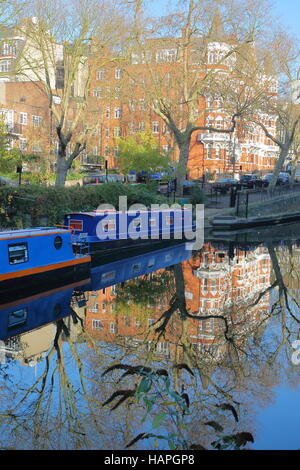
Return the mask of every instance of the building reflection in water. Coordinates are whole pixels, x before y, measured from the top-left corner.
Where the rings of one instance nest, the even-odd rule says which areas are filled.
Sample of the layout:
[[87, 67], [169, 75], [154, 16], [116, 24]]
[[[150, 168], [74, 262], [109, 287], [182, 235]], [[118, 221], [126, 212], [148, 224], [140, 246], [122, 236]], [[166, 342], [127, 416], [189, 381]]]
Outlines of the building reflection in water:
[[[186, 306], [189, 313], [196, 316], [226, 316], [232, 333], [237, 342], [255, 330], [267, 318], [270, 301], [268, 292], [258, 300], [259, 296], [265, 292], [270, 285], [271, 263], [267, 248], [259, 246], [249, 250], [238, 248], [232, 249], [220, 244], [206, 243], [201, 251], [182, 263], [184, 277]], [[130, 344], [142, 344], [147, 336], [147, 347], [156, 337], [155, 326], [164, 312], [168, 309], [175, 289], [172, 270], [162, 270], [143, 276], [143, 281], [149, 285], [160, 282], [165, 285], [165, 291], [154, 296], [150, 293], [148, 298], [139, 298], [138, 292], [141, 286], [137, 279], [105, 288], [101, 290], [87, 293], [87, 304], [85, 318], [85, 328], [96, 338], [103, 341]], [[187, 334], [191, 347], [211, 360], [218, 361], [226, 354], [226, 338], [224, 338], [224, 321], [216, 317], [198, 320], [188, 319]], [[169, 358], [174, 358], [180, 355], [180, 338], [182, 334], [182, 320], [176, 315], [167, 328], [162, 339], [156, 343], [156, 353]], [[124, 303], [124, 290], [129, 294], [125, 297], [128, 303]], [[149, 327], [152, 327], [152, 332], [149, 336]], [[130, 298], [129, 293], [136, 291]]]
[[[206, 243], [200, 251], [192, 254], [184, 249], [184, 245], [115, 262], [95, 268], [91, 281], [83, 287], [73, 286], [67, 290], [59, 289], [53, 292], [43, 293], [31, 298], [1, 306], [2, 313], [0, 324], [1, 337], [5, 339], [6, 355], [20, 360], [23, 364], [34, 365], [43, 358], [53, 342], [56, 330], [53, 322], [70, 315], [70, 308], [82, 319], [82, 323], [77, 321], [75, 329], [71, 316], [67, 323], [75, 342], [81, 327], [96, 339], [107, 342], [133, 346], [145, 343], [147, 349], [157, 336], [155, 327], [158, 323], [164, 311], [168, 309], [175, 290], [173, 263], [186, 258], [182, 263], [185, 288], [184, 292], [187, 310], [191, 315], [210, 318], [197, 320], [189, 319], [187, 329], [187, 338], [192, 348], [213, 361], [219, 361], [226, 353], [227, 347], [224, 335], [224, 320], [211, 317], [226, 316], [231, 332], [237, 342], [248, 335], [267, 318], [270, 303], [269, 292], [259, 297], [270, 285], [271, 263], [267, 247], [259, 246], [246, 250], [238, 247], [232, 248], [220, 243]], [[168, 358], [180, 357], [181, 353], [182, 318], [174, 315], [163, 336], [155, 345], [156, 354]], [[154, 271], [158, 264], [165, 267]], [[92, 287], [96, 290], [88, 291]]]

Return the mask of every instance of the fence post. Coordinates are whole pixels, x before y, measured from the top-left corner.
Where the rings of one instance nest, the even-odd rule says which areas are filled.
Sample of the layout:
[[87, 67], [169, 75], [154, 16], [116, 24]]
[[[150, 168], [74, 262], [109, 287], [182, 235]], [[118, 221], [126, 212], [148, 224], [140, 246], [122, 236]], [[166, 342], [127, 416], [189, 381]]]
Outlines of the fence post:
[[247, 219], [248, 217], [248, 206], [249, 194], [247, 191], [246, 196], [246, 213], [245, 215]]
[[239, 209], [240, 197], [240, 193], [238, 190], [237, 195], [237, 200], [236, 204], [237, 202], [236, 211], [236, 215], [238, 218], [239, 213]]

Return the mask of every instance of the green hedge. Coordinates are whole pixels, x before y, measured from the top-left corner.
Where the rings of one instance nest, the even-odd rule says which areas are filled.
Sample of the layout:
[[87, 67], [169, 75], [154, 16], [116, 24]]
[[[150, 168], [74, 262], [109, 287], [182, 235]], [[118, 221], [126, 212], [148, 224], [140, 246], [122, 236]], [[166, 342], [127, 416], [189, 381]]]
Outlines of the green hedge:
[[0, 188], [0, 227], [5, 228], [22, 228], [34, 226], [51, 226], [57, 224], [62, 224], [65, 213], [79, 211], [88, 211], [96, 209], [101, 203], [109, 203], [118, 208], [119, 196], [123, 195], [127, 196], [128, 203], [128, 207], [135, 203], [143, 204], [149, 207], [151, 203], [162, 203], [164, 200], [159, 196], [152, 192], [143, 185], [139, 186], [124, 185], [119, 183], [107, 183], [107, 184], [96, 186], [53, 187], [33, 186], [23, 186], [16, 188], [9, 187]]

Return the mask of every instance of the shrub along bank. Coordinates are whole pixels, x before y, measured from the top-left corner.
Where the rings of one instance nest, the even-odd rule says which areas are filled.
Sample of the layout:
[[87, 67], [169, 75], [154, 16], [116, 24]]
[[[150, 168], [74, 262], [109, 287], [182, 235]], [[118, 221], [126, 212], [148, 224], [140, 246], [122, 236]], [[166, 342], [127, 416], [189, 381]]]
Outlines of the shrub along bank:
[[49, 226], [62, 224], [64, 216], [67, 212], [86, 211], [95, 210], [100, 204], [107, 203], [111, 204], [118, 210], [119, 196], [127, 196], [127, 201], [128, 207], [135, 203], [143, 204], [148, 207], [154, 203], [164, 203], [165, 199], [152, 192], [143, 185], [137, 186], [125, 185], [118, 183], [107, 183], [107, 184], [91, 186], [58, 187], [28, 186], [21, 186], [17, 188], [8, 187], [0, 188], [0, 228], [22, 228], [38, 226]]

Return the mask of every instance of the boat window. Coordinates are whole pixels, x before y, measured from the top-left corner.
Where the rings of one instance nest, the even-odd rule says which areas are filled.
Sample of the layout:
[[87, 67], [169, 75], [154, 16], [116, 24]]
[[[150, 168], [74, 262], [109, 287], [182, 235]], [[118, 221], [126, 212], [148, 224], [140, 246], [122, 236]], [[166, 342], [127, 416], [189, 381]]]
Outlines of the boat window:
[[22, 308], [24, 309], [19, 309], [15, 311], [9, 313], [8, 318], [8, 328], [13, 328], [25, 324], [27, 320], [27, 308]]
[[83, 222], [84, 221], [80, 220], [71, 219], [69, 223], [69, 228], [75, 230], [82, 231], [83, 229]]
[[28, 247], [27, 243], [20, 243], [16, 244], [8, 245], [9, 264], [14, 265], [14, 264], [18, 264], [28, 262]]
[[141, 269], [141, 263], [137, 263], [139, 264], [134, 264], [132, 267], [132, 273], [136, 273], [140, 271]]
[[112, 272], [103, 273], [101, 277], [101, 280], [104, 281], [109, 281], [115, 278], [115, 276], [116, 272], [114, 271], [110, 271]]
[[54, 240], [54, 245], [57, 250], [61, 249], [61, 248], [63, 244], [63, 242], [62, 237], [58, 236], [56, 236]]
[[154, 266], [155, 264], [155, 257], [153, 257], [149, 259], [147, 267], [150, 268]]

